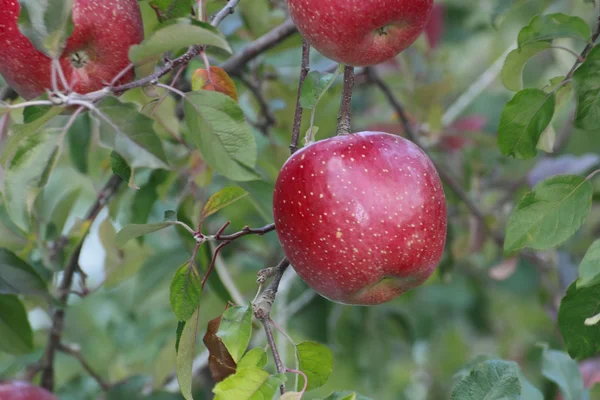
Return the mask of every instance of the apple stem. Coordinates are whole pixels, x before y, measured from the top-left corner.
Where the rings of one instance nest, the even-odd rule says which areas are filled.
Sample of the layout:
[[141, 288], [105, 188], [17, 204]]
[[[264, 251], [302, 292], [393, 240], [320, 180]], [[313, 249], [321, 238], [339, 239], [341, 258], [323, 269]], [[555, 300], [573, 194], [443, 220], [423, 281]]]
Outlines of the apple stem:
[[351, 102], [354, 83], [354, 66], [344, 66], [344, 76], [342, 94], [340, 109], [338, 117], [337, 133], [338, 135], [349, 134], [351, 130]]
[[300, 130], [303, 113], [303, 109], [300, 102], [301, 92], [307, 75], [310, 69], [309, 65], [310, 61], [309, 52], [310, 54], [310, 45], [304, 38], [302, 41], [302, 57], [299, 81], [293, 127], [290, 149], [291, 154], [293, 154], [298, 150], [298, 146], [300, 135]]

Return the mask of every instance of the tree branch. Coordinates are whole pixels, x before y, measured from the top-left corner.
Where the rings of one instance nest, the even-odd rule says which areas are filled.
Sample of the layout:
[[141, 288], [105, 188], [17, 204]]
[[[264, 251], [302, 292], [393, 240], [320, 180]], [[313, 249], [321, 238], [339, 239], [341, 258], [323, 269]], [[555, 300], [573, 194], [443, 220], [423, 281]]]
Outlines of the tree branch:
[[[276, 296], [282, 276], [290, 265], [290, 262], [284, 257], [280, 262], [269, 274], [274, 276], [272, 281], [253, 304], [253, 311], [254, 315], [263, 325], [266, 335], [268, 344], [272, 351], [276, 367], [278, 373], [285, 373], [286, 369], [282, 361], [273, 336], [271, 325], [270, 315]], [[285, 393], [285, 386], [283, 383], [280, 388], [281, 394]], [[259, 280], [261, 275], [259, 271]]]
[[236, 74], [242, 67], [262, 53], [276, 46], [296, 32], [297, 32], [295, 25], [290, 18], [280, 25], [254, 41], [235, 55], [231, 57], [224, 63], [220, 67], [230, 74]]
[[349, 134], [351, 130], [351, 102], [354, 83], [354, 67], [350, 66], [344, 66], [344, 72], [343, 87], [340, 106], [339, 115], [338, 114], [337, 135]]
[[307, 75], [310, 69], [310, 45], [304, 38], [302, 41], [302, 50], [301, 65], [295, 111], [291, 143], [289, 147], [292, 155], [298, 150], [298, 148], [303, 111], [300, 100], [303, 86]]
[[68, 346], [61, 343], [59, 343], [57, 349], [62, 352], [70, 355], [77, 359], [81, 365], [84, 370], [94, 379], [105, 392], [111, 389], [111, 385], [106, 382], [87, 362], [83, 356], [78, 348], [72, 346]]
[[61, 305], [54, 313], [52, 320], [52, 326], [49, 334], [48, 341], [42, 364], [43, 365], [41, 382], [41, 386], [53, 392], [54, 382], [54, 360], [56, 351], [59, 349], [64, 326], [65, 314], [65, 309], [70, 292], [75, 272], [79, 269], [79, 259], [82, 247], [91, 226], [100, 212], [121, 185], [123, 181], [117, 174], [112, 176], [98, 194], [96, 200], [87, 213], [85, 219], [88, 229], [81, 239], [70, 258], [67, 265], [64, 270], [62, 280], [58, 289], [58, 300]]

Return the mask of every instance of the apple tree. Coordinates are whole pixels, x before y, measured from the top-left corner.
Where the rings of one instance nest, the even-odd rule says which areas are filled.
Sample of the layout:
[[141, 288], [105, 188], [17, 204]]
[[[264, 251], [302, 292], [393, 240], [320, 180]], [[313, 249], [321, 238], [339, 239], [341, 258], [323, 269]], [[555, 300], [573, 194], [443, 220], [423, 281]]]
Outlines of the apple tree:
[[600, 397], [600, 224], [600, 5], [591, 0], [107, 0], [0, 0], [0, 399], [291, 400], [430, 399], [475, 400], [591, 399]]

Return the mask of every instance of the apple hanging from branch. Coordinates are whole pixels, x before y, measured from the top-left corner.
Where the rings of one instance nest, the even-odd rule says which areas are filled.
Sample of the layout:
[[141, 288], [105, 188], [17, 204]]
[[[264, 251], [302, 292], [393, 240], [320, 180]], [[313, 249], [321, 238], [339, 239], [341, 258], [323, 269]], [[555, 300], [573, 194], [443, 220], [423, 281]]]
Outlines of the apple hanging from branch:
[[361, 132], [337, 136], [310, 144], [297, 152], [284, 164], [275, 185], [273, 209], [277, 234], [287, 257], [296, 271], [307, 284], [328, 299], [345, 304], [372, 305], [386, 302], [424, 282], [434, 271], [442, 256], [446, 238], [447, 215], [443, 187], [433, 164], [426, 154], [416, 145], [401, 137], [379, 132]]
[[[73, 0], [72, 16], [74, 27], [59, 60], [67, 82], [73, 91], [82, 94], [101, 89], [109, 83], [130, 64], [128, 54], [130, 46], [141, 43], [144, 37], [142, 18], [137, 0]], [[21, 96], [26, 99], [37, 97], [52, 87], [51, 75], [52, 71], [50, 58], [35, 47], [19, 29], [18, 24], [20, 5], [17, 0], [3, 0], [0, 9], [0, 73], [11, 87]], [[131, 81], [135, 75], [132, 69], [119, 80], [119, 84]], [[59, 79], [59, 89], [65, 90]]]
[[434, 0], [287, 0], [291, 17], [302, 34], [311, 45], [328, 58], [346, 65], [357, 66], [365, 66], [377, 64], [392, 58], [412, 44], [423, 30], [427, 22]]
[[50, 392], [40, 387], [34, 385], [28, 382], [18, 381], [10, 381], [6, 382], [0, 382], [0, 400], [57, 400], [57, 398]]

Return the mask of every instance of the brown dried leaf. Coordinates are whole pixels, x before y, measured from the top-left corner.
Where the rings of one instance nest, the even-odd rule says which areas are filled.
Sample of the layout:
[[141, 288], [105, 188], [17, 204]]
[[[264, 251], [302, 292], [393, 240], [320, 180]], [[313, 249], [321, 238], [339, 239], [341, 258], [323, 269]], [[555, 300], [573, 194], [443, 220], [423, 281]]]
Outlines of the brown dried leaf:
[[207, 331], [203, 339], [205, 345], [209, 351], [209, 359], [208, 361], [211, 374], [215, 382], [219, 382], [236, 372], [237, 365], [228, 351], [221, 339], [217, 335], [221, 320], [221, 316], [220, 316], [208, 322]]

